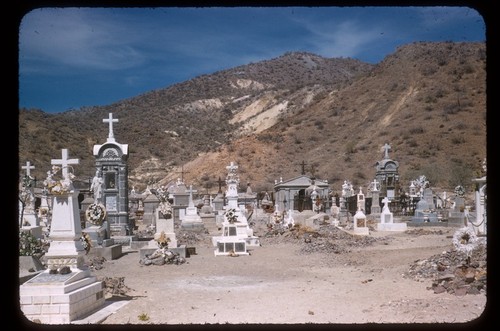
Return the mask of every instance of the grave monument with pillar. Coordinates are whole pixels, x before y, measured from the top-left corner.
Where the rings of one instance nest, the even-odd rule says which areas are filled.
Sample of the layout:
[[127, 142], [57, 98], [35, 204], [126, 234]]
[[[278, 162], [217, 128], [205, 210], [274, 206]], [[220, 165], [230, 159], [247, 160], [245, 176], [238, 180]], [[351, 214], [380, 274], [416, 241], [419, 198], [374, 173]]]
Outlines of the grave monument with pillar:
[[[84, 263], [85, 248], [82, 239], [82, 234], [78, 201], [79, 192], [74, 188], [72, 180], [74, 176], [69, 170], [72, 165], [79, 164], [79, 159], [68, 159], [68, 149], [62, 149], [62, 159], [52, 160], [53, 171], [48, 173], [48, 177], [44, 183], [54, 199], [50, 236], [50, 247], [45, 255], [47, 263], [47, 269], [24, 283], [20, 285], [20, 299], [21, 309], [27, 319], [31, 321], [46, 324], [68, 324], [72, 321], [85, 316], [102, 307], [104, 303], [104, 284], [91, 274], [91, 270]], [[53, 176], [60, 170], [62, 174], [61, 179], [56, 181]]]
[[109, 117], [102, 122], [109, 124], [109, 134], [106, 142], [101, 145], [94, 145], [93, 150], [93, 154], [96, 159], [96, 171], [102, 178], [102, 202], [106, 209], [110, 230], [112, 236], [123, 236], [132, 235], [133, 227], [129, 219], [128, 194], [128, 144], [120, 144], [115, 140], [113, 130], [113, 123], [117, 123], [119, 119], [113, 119], [112, 113], [109, 113]]

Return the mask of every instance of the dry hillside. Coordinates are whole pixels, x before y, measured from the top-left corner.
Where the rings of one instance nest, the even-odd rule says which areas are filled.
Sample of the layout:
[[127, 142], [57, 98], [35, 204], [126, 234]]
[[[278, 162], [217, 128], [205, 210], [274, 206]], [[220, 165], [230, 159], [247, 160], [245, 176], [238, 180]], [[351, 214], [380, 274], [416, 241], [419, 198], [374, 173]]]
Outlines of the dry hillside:
[[181, 176], [189, 183], [201, 190], [218, 191], [218, 177], [224, 179], [226, 165], [232, 161], [238, 163], [242, 184], [251, 183], [254, 190], [269, 190], [276, 179], [287, 179], [299, 175], [304, 160], [307, 173], [329, 180], [334, 190], [339, 190], [342, 181], [349, 178], [355, 186], [368, 184], [375, 174], [374, 164], [382, 157], [381, 146], [387, 142], [392, 146], [390, 157], [400, 162], [400, 173], [403, 184], [424, 173], [433, 185], [451, 190], [458, 183], [471, 188], [470, 178], [477, 174], [486, 155], [486, 47], [484, 43], [421, 42], [402, 46], [375, 66], [349, 58], [329, 59], [308, 53], [287, 53], [280, 57], [206, 75], [103, 107], [89, 107], [57, 114], [47, 114], [40, 110], [19, 109], [19, 168], [28, 160], [36, 166], [35, 176], [43, 179], [52, 158], [60, 157], [60, 148], [69, 148], [71, 156], [82, 160], [75, 174], [85, 181], [94, 174], [92, 145], [105, 142], [108, 127], [101, 122], [111, 111], [120, 122], [114, 127], [117, 142], [129, 144], [130, 184], [141, 190], [150, 182], [167, 183]]

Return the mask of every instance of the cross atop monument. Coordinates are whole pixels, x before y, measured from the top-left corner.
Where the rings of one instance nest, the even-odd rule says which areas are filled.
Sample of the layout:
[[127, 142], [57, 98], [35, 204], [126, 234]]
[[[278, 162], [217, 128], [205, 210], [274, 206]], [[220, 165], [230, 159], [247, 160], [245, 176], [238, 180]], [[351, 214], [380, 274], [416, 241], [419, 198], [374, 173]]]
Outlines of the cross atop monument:
[[301, 165], [301, 174], [304, 175], [305, 175], [305, 168], [306, 164], [305, 161], [301, 161], [303, 162], [299, 165]]
[[183, 166], [182, 164], [181, 169], [181, 171], [176, 173], [181, 173], [181, 182], [184, 183], [184, 175], [185, 173], [189, 173], [189, 171], [184, 171]]
[[222, 181], [220, 175], [218, 181], [219, 186], [219, 190], [218, 193], [222, 193], [221, 186], [222, 188], [222, 184], [224, 183], [223, 179]]
[[30, 176], [31, 172], [31, 169], [35, 169], [35, 166], [32, 166], [30, 163], [30, 161], [27, 161], [26, 164], [26, 166], [21, 166], [23, 167], [21, 168], [26, 170], [26, 176]]
[[379, 183], [376, 178], [375, 178], [373, 182], [372, 183], [372, 191], [379, 191]]
[[62, 159], [52, 159], [51, 162], [52, 165], [61, 165], [62, 171], [62, 177], [67, 180], [69, 180], [68, 166], [71, 165], [75, 165], [79, 164], [79, 159], [68, 159], [68, 149], [62, 149]]
[[231, 161], [230, 165], [225, 168], [228, 169], [229, 172], [231, 173], [235, 172], [238, 168], [238, 166], [234, 164], [235, 163]]
[[117, 119], [113, 119], [113, 117], [112, 113], [109, 113], [109, 117], [107, 119], [103, 119], [104, 124], [105, 123], [109, 123], [109, 130], [108, 141], [114, 141], [113, 123], [116, 123], [120, 121]]
[[385, 143], [383, 147], [382, 148], [384, 151], [384, 159], [388, 159], [389, 157], [388, 151], [391, 150], [391, 146], [386, 143]]

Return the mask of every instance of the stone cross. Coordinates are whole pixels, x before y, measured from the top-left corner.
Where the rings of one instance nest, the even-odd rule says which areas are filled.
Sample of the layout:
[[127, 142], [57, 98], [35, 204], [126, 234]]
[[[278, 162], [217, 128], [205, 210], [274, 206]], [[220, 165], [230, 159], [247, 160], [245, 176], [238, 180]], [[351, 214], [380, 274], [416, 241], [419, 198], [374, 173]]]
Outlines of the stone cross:
[[105, 123], [109, 123], [109, 131], [108, 140], [114, 140], [113, 125], [113, 123], [116, 123], [120, 121], [117, 119], [113, 119], [113, 117], [112, 113], [109, 113], [109, 117], [107, 119], [103, 119], [104, 124]]
[[26, 166], [21, 166], [23, 167], [21, 168], [26, 170], [26, 175], [30, 177], [31, 169], [35, 169], [35, 166], [32, 166], [30, 163], [30, 161], [27, 161], [26, 164]]
[[221, 187], [224, 182], [223, 179], [222, 181], [220, 175], [218, 181], [219, 187], [219, 191], [217, 192], [222, 193]]
[[305, 165], [306, 165], [305, 161], [302, 161], [301, 166], [302, 169], [301, 172], [302, 175], [305, 175]]
[[62, 149], [62, 159], [52, 159], [51, 162], [52, 165], [61, 165], [62, 169], [62, 175], [64, 179], [69, 180], [68, 171], [68, 166], [71, 165], [75, 165], [79, 164], [79, 159], [68, 159], [68, 149]]
[[385, 143], [383, 147], [384, 151], [384, 159], [388, 159], [389, 157], [388, 152], [391, 148], [391, 146], [386, 143]]
[[384, 203], [383, 210], [389, 210], [388, 203], [390, 203], [390, 201], [387, 197], [383, 197], [385, 198], [381, 201]]
[[185, 173], [189, 173], [189, 171], [184, 171], [183, 166], [181, 166], [181, 171], [177, 173], [181, 173], [181, 182], [184, 183], [184, 175]]
[[229, 167], [228, 165], [226, 168], [226, 170], [227, 168], [229, 172], [235, 172], [238, 168], [238, 166], [233, 163], [235, 162], [231, 162]]
[[378, 191], [378, 187], [379, 181], [378, 183], [377, 179], [374, 179], [373, 183], [371, 184], [373, 184], [372, 191]]

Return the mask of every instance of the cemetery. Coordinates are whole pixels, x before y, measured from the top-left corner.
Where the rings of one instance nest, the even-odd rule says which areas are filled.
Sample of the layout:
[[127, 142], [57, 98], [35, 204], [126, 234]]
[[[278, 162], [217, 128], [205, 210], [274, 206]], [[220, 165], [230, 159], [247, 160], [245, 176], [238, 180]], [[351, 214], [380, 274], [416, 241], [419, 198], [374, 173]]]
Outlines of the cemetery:
[[[88, 192], [83, 197], [73, 181], [78, 175], [79, 160], [70, 157], [70, 147], [62, 149], [60, 159], [55, 154], [50, 165], [32, 165], [29, 160], [20, 168], [19, 193], [19, 306], [26, 323], [57, 324], [233, 324], [359, 323], [468, 322], [480, 316], [486, 305], [486, 244], [487, 232], [486, 165], [484, 161], [484, 176], [470, 179], [477, 186], [472, 196], [467, 196], [463, 187], [457, 186], [453, 192], [437, 192], [423, 175], [405, 184], [398, 171], [399, 162], [389, 157], [390, 145], [384, 144], [382, 160], [374, 160], [375, 170], [366, 185], [354, 188], [349, 179], [345, 179], [337, 196], [327, 180], [308, 175], [303, 165], [301, 175], [275, 180], [273, 192], [268, 192], [262, 197], [252, 192], [251, 186], [242, 187], [238, 166], [235, 162], [225, 165], [226, 179], [219, 179], [219, 193], [206, 194], [181, 178], [165, 186], [149, 185], [143, 193], [128, 185], [128, 144], [117, 143], [112, 124], [120, 122], [109, 112], [107, 141], [93, 147], [96, 171]], [[30, 172], [35, 166], [49, 169], [42, 190], [36, 190]]]

